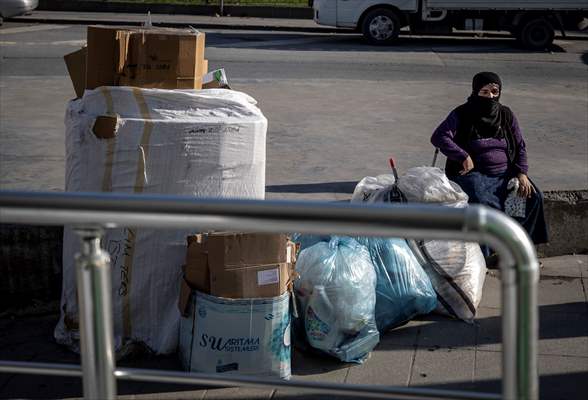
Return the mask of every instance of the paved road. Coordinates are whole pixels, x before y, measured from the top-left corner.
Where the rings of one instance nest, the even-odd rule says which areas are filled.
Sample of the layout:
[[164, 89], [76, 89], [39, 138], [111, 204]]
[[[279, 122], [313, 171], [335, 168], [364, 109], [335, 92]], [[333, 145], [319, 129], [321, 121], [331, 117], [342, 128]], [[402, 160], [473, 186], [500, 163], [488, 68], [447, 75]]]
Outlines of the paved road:
[[[469, 94], [471, 75], [481, 70], [493, 70], [502, 75], [505, 85], [503, 99], [518, 115], [528, 144], [532, 176], [544, 190], [588, 188], [588, 40], [559, 40], [551, 53], [531, 53], [518, 49], [512, 40], [505, 37], [482, 38], [438, 38], [406, 37], [395, 47], [373, 47], [362, 44], [359, 36], [346, 34], [216, 30], [207, 32], [207, 56], [211, 68], [225, 67], [233, 87], [255, 96], [269, 120], [267, 181], [269, 198], [306, 198], [336, 200], [346, 199], [355, 182], [364, 176], [387, 172], [387, 158], [394, 155], [401, 169], [431, 163], [433, 150], [428, 140], [437, 123]], [[62, 190], [64, 162], [63, 117], [66, 103], [74, 94], [61, 56], [80, 47], [85, 42], [85, 26], [7, 23], [0, 30], [1, 62], [0, 189]]]

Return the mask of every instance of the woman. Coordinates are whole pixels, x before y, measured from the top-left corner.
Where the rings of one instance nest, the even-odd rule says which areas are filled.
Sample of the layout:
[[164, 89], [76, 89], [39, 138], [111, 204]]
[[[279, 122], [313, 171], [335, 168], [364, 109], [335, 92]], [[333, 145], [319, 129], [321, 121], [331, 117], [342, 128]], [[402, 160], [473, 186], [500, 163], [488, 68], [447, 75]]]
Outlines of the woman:
[[[527, 231], [535, 244], [546, 243], [548, 238], [543, 211], [543, 198], [541, 193], [527, 176], [528, 170], [526, 147], [516, 118], [510, 109], [499, 102], [502, 89], [502, 82], [497, 74], [490, 72], [480, 72], [473, 77], [472, 92], [466, 103], [454, 109], [433, 133], [431, 141], [447, 158], [445, 171], [448, 178], [454, 181], [468, 194], [470, 202], [483, 204], [504, 211], [505, 200], [508, 194], [507, 185], [511, 178], [516, 177], [519, 183], [518, 195], [526, 198], [525, 217], [516, 218]], [[489, 257], [489, 250], [483, 248], [485, 255]]]

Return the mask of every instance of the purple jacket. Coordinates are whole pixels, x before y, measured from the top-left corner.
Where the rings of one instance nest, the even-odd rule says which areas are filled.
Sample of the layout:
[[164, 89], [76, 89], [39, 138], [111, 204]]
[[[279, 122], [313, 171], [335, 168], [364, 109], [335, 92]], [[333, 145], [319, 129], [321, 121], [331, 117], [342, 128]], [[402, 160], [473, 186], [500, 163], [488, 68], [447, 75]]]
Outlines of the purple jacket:
[[[487, 174], [493, 175], [506, 172], [508, 168], [508, 163], [507, 144], [504, 138], [500, 139], [492, 138], [472, 140], [466, 148], [459, 147], [453, 140], [457, 132], [457, 128], [459, 123], [457, 114], [454, 109], [447, 117], [436, 129], [431, 138], [431, 143], [441, 151], [448, 158], [461, 163], [466, 159], [468, 155], [472, 158], [474, 165], [474, 170]], [[513, 113], [512, 128], [517, 150], [512, 168], [513, 173], [520, 173], [527, 174], [528, 168], [526, 146], [517, 120]]]

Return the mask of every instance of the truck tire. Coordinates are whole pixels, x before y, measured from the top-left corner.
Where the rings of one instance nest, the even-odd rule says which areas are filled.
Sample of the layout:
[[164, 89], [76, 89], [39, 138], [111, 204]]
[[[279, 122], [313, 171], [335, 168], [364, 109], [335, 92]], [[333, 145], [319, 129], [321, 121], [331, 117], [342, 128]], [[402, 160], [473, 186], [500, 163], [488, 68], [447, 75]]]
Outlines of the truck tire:
[[524, 47], [535, 50], [542, 50], [548, 48], [553, 42], [555, 35], [554, 27], [544, 18], [537, 18], [528, 21], [522, 26], [519, 32], [518, 38]]
[[379, 8], [371, 11], [364, 18], [362, 25], [362, 32], [365, 38], [370, 44], [379, 45], [385, 45], [390, 44], [395, 41], [398, 37], [400, 29], [400, 20], [396, 13], [388, 9]]

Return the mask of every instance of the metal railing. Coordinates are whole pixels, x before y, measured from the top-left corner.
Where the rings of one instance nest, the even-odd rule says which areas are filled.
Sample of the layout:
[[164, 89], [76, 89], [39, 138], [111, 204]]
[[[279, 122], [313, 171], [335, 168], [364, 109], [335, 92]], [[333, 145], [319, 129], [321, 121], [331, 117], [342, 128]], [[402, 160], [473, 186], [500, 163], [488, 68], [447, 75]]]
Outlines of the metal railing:
[[411, 204], [370, 206], [347, 204], [271, 201], [196, 200], [192, 198], [134, 195], [63, 193], [0, 192], [0, 223], [58, 225], [73, 224], [82, 240], [82, 249], [77, 258], [78, 295], [80, 300], [80, 332], [81, 366], [7, 361], [0, 361], [0, 372], [73, 376], [82, 377], [85, 398], [116, 398], [116, 379], [170, 383], [295, 389], [299, 392], [306, 391], [380, 398], [501, 399], [497, 394], [371, 385], [355, 385], [319, 382], [286, 381], [248, 377], [121, 368], [115, 367], [110, 289], [110, 264], [108, 254], [100, 248], [100, 239], [103, 229], [122, 226], [166, 228], [186, 228], [270, 232], [298, 232], [320, 234], [343, 234], [431, 239], [477, 241], [491, 245], [500, 255], [502, 309], [502, 399], [538, 399], [537, 351], [538, 329], [537, 287], [539, 276], [538, 263], [533, 245], [521, 226], [500, 212], [481, 206], [471, 206], [463, 209], [426, 205]]

